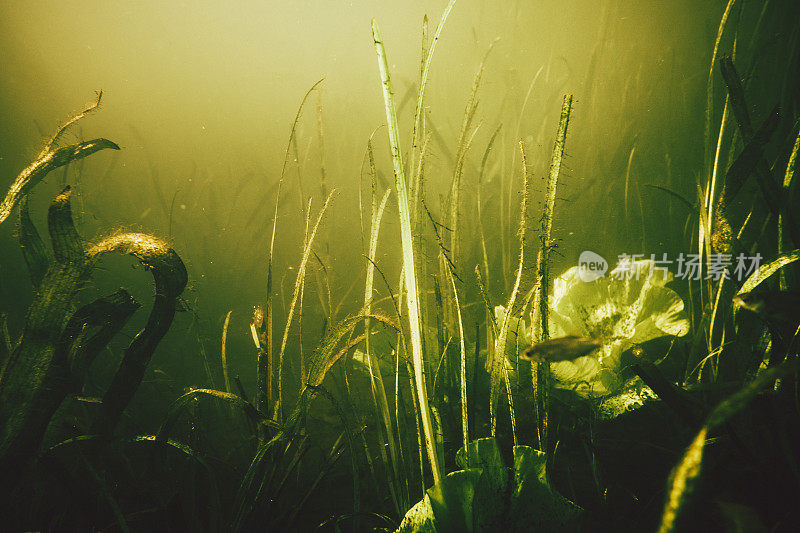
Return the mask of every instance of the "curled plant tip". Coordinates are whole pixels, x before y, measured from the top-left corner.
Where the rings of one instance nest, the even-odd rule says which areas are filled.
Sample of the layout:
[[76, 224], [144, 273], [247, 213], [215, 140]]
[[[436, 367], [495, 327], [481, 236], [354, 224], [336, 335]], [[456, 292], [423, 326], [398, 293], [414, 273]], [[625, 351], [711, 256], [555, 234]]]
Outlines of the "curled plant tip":
[[50, 264], [50, 261], [43, 241], [31, 219], [28, 207], [28, 203], [27, 196], [23, 196], [20, 201], [18, 237], [20, 246], [24, 256], [34, 288], [38, 288]]
[[125, 233], [108, 237], [88, 250], [88, 263], [94, 263], [101, 255], [111, 252], [119, 252], [134, 256], [142, 262], [152, 273], [155, 285], [155, 297], [153, 306], [144, 329], [138, 333], [125, 351], [120, 366], [104, 396], [101, 414], [94, 426], [93, 431], [98, 433], [109, 434], [113, 431], [122, 413], [137, 390], [154, 350], [169, 328], [179, 305], [178, 299], [187, 282], [187, 272], [183, 263], [175, 251], [162, 241], [152, 236], [138, 233]]
[[74, 160], [81, 159], [104, 149], [109, 149], [120, 150], [119, 145], [105, 138], [99, 138], [60, 148], [51, 152], [53, 169], [64, 165]]
[[79, 160], [103, 149], [121, 149], [118, 145], [111, 141], [103, 138], [93, 140], [71, 145], [53, 150], [51, 149], [52, 141], [33, 163], [20, 173], [12, 184], [4, 199], [0, 204], [0, 223], [4, 222], [9, 216], [12, 210], [27, 193], [51, 171], [75, 160]]
[[95, 261], [104, 253], [117, 252], [134, 256], [146, 266], [153, 274], [156, 286], [156, 294], [171, 299], [176, 299], [182, 291], [188, 280], [187, 272], [181, 259], [171, 247], [161, 240], [151, 235], [139, 233], [121, 233], [109, 237], [88, 249], [87, 254], [89, 261]]

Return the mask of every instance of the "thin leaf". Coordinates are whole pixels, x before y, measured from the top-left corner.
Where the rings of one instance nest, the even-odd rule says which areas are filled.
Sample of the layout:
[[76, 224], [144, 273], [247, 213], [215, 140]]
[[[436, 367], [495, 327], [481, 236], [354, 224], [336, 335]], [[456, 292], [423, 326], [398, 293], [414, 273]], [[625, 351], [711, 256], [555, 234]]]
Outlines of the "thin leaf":
[[743, 294], [752, 291], [764, 281], [776, 272], [781, 268], [796, 261], [800, 260], [800, 248], [780, 255], [773, 261], [765, 265], [761, 265], [753, 274], [749, 276], [738, 291], [737, 294]]

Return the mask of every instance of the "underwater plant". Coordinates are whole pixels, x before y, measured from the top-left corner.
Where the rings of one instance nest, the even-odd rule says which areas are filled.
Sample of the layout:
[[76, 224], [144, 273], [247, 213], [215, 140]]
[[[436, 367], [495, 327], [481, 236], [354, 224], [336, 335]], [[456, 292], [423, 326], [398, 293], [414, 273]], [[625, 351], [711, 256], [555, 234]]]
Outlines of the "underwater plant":
[[617, 391], [625, 384], [621, 375], [622, 353], [634, 346], [666, 335], [680, 337], [687, 335], [690, 326], [681, 297], [665, 285], [672, 280], [672, 274], [656, 267], [650, 259], [619, 264], [607, 277], [585, 282], [579, 276], [579, 267], [573, 267], [555, 279], [549, 314], [553, 338], [574, 334], [599, 340], [601, 345], [596, 351], [573, 360], [553, 362], [550, 366], [557, 387], [572, 390], [585, 397], [602, 397]]
[[34, 162], [18, 176], [3, 201], [0, 222], [7, 219], [15, 205], [20, 205], [20, 242], [36, 292], [28, 311], [23, 332], [11, 345], [0, 375], [0, 473], [9, 480], [26, 472], [35, 458], [52, 417], [68, 395], [80, 393], [89, 367], [140, 306], [124, 288], [74, 310], [78, 291], [86, 284], [101, 258], [114, 251], [135, 256], [152, 273], [155, 285], [154, 303], [146, 324], [124, 351], [121, 362], [102, 399], [90, 433], [111, 437], [122, 414], [139, 386], [155, 349], [168, 330], [180, 305], [179, 297], [187, 282], [187, 273], [183, 263], [174, 250], [161, 240], [147, 234], [119, 232], [87, 246], [78, 234], [74, 224], [70, 202], [71, 192], [69, 185], [51, 203], [48, 215], [48, 227], [53, 253], [50, 258], [29, 215], [26, 194], [52, 169], [105, 148], [118, 148], [116, 144], [104, 139], [58, 148], [53, 146], [67, 127], [98, 106], [100, 98], [99, 92], [97, 101], [85, 111], [72, 118], [50, 140]]
[[[537, 70], [523, 101], [510, 89], [497, 115], [477, 113], [480, 82], [496, 68], [483, 56], [458, 129], [425, 96], [433, 53], [455, 0], [449, 0], [435, 32], [423, 21], [421, 66], [415, 85], [388, 57], [374, 19], [370, 43], [377, 53], [388, 146], [381, 158], [374, 129], [361, 164], [371, 183], [371, 204], [358, 196], [362, 245], [356, 268], [337, 257], [334, 248], [358, 249], [334, 224], [351, 222], [332, 200], [341, 147], [324, 141], [321, 99], [317, 107], [317, 136], [301, 151], [303, 106], [322, 80], [310, 87], [297, 110], [280, 170], [270, 184], [257, 178], [258, 200], [246, 225], [236, 225], [244, 190], [232, 169], [222, 184], [209, 177], [170, 197], [154, 190], [172, 238], [191, 249], [192, 238], [204, 242], [190, 259], [196, 281], [206, 261], [237, 263], [224, 283], [193, 287], [198, 295], [224, 295], [224, 312], [192, 306], [197, 343], [180, 330], [156, 367], [149, 360], [182, 304], [187, 272], [176, 252], [156, 236], [123, 232], [87, 245], [72, 220], [68, 188], [50, 206], [51, 255], [30, 219], [28, 193], [49, 171], [117, 144], [102, 139], [57, 148], [62, 128], [17, 179], [0, 205], [0, 225], [19, 209], [19, 243], [36, 291], [22, 334], [0, 313], [0, 476], [27, 482], [0, 500], [0, 529], [27, 530], [368, 531], [620, 531], [669, 531], [719, 521], [727, 506], [749, 511], [775, 531], [798, 520], [782, 501], [799, 486], [797, 439], [797, 267], [800, 251], [784, 251], [796, 230], [789, 200], [776, 202], [771, 172], [788, 163], [780, 196], [794, 194], [793, 170], [800, 146], [798, 122], [779, 148], [770, 140], [783, 119], [775, 112], [753, 129], [743, 94], [762, 71], [739, 77], [726, 55], [719, 60], [728, 91], [714, 156], [713, 83], [706, 112], [707, 167], [696, 177], [697, 165], [665, 131], [662, 155], [645, 123], [628, 99], [650, 87], [647, 71], [631, 72], [611, 114], [623, 126], [617, 151], [605, 142], [595, 78], [607, 37], [599, 39], [584, 86], [552, 60]], [[582, 239], [594, 239], [603, 251], [620, 246], [696, 247], [707, 270], [711, 252], [756, 251], [777, 258], [742, 285], [726, 278], [672, 287], [673, 276], [650, 261], [623, 262], [606, 277], [587, 282], [577, 267], [562, 272], [558, 249], [573, 250]], [[140, 305], [123, 289], [82, 306], [81, 290], [111, 250], [135, 255], [155, 277], [155, 303], [146, 327], [126, 349], [109, 343]], [[641, 193], [643, 185], [668, 193], [690, 211], [660, 220]], [[221, 324], [221, 358], [208, 359], [200, 339], [202, 315]], [[550, 123], [539, 110], [554, 110], [566, 88], [551, 159], [538, 156]], [[678, 164], [655, 185], [639, 182], [660, 154]], [[710, 83], [726, 22], [745, 3], [727, 0], [709, 71]], [[265, 276], [266, 290], [230, 293], [256, 267]], [[320, 161], [318, 193], [308, 194], [309, 160], [315, 149]], [[567, 232], [586, 207], [595, 223], [582, 237]], [[240, 309], [255, 305], [245, 350]], [[288, 268], [281, 268], [284, 242], [301, 250]], [[601, 6], [610, 26], [623, 6], [613, 1]], [[599, 196], [597, 203], [564, 206], [580, 195]], [[763, 184], [749, 211], [738, 201]], [[555, 89], [548, 101], [536, 83], [540, 76]], [[645, 105], [679, 114], [680, 108], [644, 100]], [[470, 150], [488, 140], [480, 165]], [[762, 15], [778, 14], [777, 1], [764, 4]], [[119, 350], [120, 369], [103, 366]], [[401, 126], [409, 126], [410, 144], [401, 144]], [[741, 64], [747, 38], [737, 33]], [[577, 141], [566, 151], [567, 125]], [[687, 190], [699, 192], [695, 204], [682, 196]], [[752, 485], [751, 500], [735, 492]], [[741, 133], [725, 123], [736, 117]], [[476, 46], [486, 29], [475, 28]], [[409, 102], [415, 115], [402, 116]], [[212, 238], [224, 224], [224, 238]]]
[[[533, 346], [521, 354], [520, 358], [549, 364], [555, 387], [571, 390], [586, 398], [601, 398], [619, 391], [627, 383], [623, 371], [623, 353], [639, 344], [665, 336], [683, 337], [688, 333], [690, 326], [681, 297], [666, 285], [672, 280], [672, 274], [657, 268], [651, 260], [640, 260], [618, 266], [605, 277], [586, 282], [581, 278], [580, 267], [573, 267], [554, 279], [553, 293], [549, 299], [548, 314], [552, 340], [537, 344], [533, 343], [530, 329], [521, 318], [508, 316], [510, 330], [518, 332], [515, 346]], [[506, 319], [506, 309], [498, 305], [495, 309], [495, 319], [500, 322]], [[541, 345], [546, 354], [539, 359], [527, 354]], [[518, 352], [507, 346], [506, 357], [513, 363]]]
[[546, 454], [529, 446], [519, 445], [513, 447], [513, 462], [511, 467], [506, 466], [497, 439], [490, 437], [476, 440], [459, 449], [456, 455], [456, 462], [461, 469], [450, 473], [427, 491], [423, 499], [407, 512], [396, 533], [418, 533], [448, 531], [480, 532], [503, 531], [517, 532], [532, 531], [571, 531], [577, 528], [582, 509], [556, 492], [550, 485], [546, 469]]

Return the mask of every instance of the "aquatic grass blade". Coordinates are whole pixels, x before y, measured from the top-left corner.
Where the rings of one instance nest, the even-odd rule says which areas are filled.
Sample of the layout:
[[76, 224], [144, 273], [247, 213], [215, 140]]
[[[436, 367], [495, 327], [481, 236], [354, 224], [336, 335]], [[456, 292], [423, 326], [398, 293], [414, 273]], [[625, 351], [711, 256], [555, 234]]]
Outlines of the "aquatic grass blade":
[[740, 390], [720, 403], [709, 413], [704, 425], [696, 435], [673, 472], [668, 488], [667, 497], [658, 532], [667, 533], [680, 529], [681, 524], [680, 519], [687, 501], [691, 497], [700, 475], [704, 450], [708, 434], [721, 426], [753, 400], [760, 392], [769, 387], [778, 379], [797, 369], [797, 360], [791, 360], [763, 371], [754, 379]]
[[[371, 332], [371, 324], [370, 319], [366, 317], [364, 327], [365, 348], [370, 374], [372, 395], [378, 415], [383, 423], [385, 434], [380, 432], [381, 440], [381, 453], [385, 456], [385, 448], [388, 447], [390, 459], [389, 463], [386, 467], [387, 474], [391, 472], [390, 481], [390, 489], [398, 514], [404, 510], [407, 502], [398, 501], [400, 473], [401, 466], [399, 462], [398, 451], [399, 443], [395, 436], [391, 419], [387, 397], [381, 372], [370, 342]], [[391, 190], [387, 189], [378, 207], [373, 204], [373, 209], [365, 284], [364, 311], [367, 315], [371, 313], [373, 287], [378, 238], [382, 218]]]
[[38, 159], [21, 172], [12, 184], [0, 205], [0, 225], [10, 216], [13, 209], [21, 199], [25, 195], [51, 171], [67, 164], [72, 161], [84, 158], [96, 152], [106, 149], [120, 150], [118, 145], [106, 139], [100, 138], [41, 153]]
[[[287, 344], [289, 332], [292, 324], [299, 295], [305, 276], [306, 268], [316, 234], [323, 217], [335, 192], [336, 191], [332, 191], [327, 198], [317, 217], [316, 221], [308, 238], [305, 246], [295, 282], [294, 290], [287, 317], [278, 357], [278, 373], [277, 390], [278, 396], [274, 410], [274, 417], [277, 421], [281, 419], [282, 395], [283, 360]], [[311, 213], [307, 213], [308, 218]]]
[[28, 196], [23, 196], [19, 203], [19, 243], [23, 253], [34, 288], [38, 289], [50, 265], [50, 260], [43, 241], [30, 216], [28, 205]]
[[[545, 341], [550, 338], [549, 317], [549, 301], [550, 287], [549, 258], [552, 247], [552, 232], [557, 185], [565, 150], [567, 133], [573, 102], [573, 94], [566, 94], [563, 99], [558, 128], [552, 154], [546, 190], [546, 196], [540, 231], [540, 248], [537, 260], [537, 284], [535, 298], [539, 302], [532, 311], [532, 324], [537, 335], [531, 335], [533, 340]], [[551, 377], [549, 363], [539, 363], [534, 373], [537, 408], [539, 423], [538, 427], [540, 446], [543, 451], [548, 451], [549, 404], [549, 391], [551, 384]]]
[[[504, 381], [506, 387], [513, 430], [516, 425], [513, 403], [506, 365], [507, 353], [507, 344], [509, 340], [509, 330], [511, 317], [514, 310], [520, 286], [524, 264], [529, 189], [528, 172], [523, 142], [519, 141], [519, 146], [522, 158], [522, 195], [518, 233], [520, 245], [518, 266], [516, 270], [515, 281], [510, 295], [506, 305], [505, 312], [496, 337], [490, 370], [490, 431], [493, 438], [496, 434], [497, 415], [496, 411], [500, 393], [500, 380]], [[516, 446], [516, 431], [514, 430], [514, 441]]]
[[227, 337], [230, 318], [232, 310], [229, 310], [225, 317], [222, 331], [221, 350], [221, 358], [225, 388], [226, 393], [231, 393], [231, 388], [227, 358]]
[[467, 389], [466, 362], [466, 348], [461, 308], [454, 278], [450, 269], [445, 269], [448, 276], [454, 297], [455, 309], [458, 322], [460, 357], [460, 372], [459, 376], [460, 386], [460, 395], [462, 430], [462, 441], [465, 447], [469, 444], [468, 404]]
[[244, 415], [254, 423], [277, 427], [275, 423], [267, 420], [256, 410], [254, 406], [239, 395], [211, 389], [191, 389], [190, 391], [177, 398], [173, 403], [160, 427], [156, 438], [161, 441], [167, 441], [172, 431], [178, 420], [179, 415], [189, 406], [191, 402], [200, 397], [206, 397], [215, 398], [228, 404], [233, 408], [240, 410]]
[[[442, 476], [436, 449], [425, 380], [420, 313], [414, 249], [406, 184], [399, 137], [399, 132], [386, 54], [381, 34], [376, 21], [372, 20], [372, 34], [378, 58], [378, 63], [381, 77], [389, 137], [395, 174], [396, 191], [399, 209], [406, 291], [406, 296], [414, 366], [415, 381], [425, 437], [428, 456], [435, 483], [438, 483]], [[434, 44], [431, 44], [430, 57]]]
[[[428, 44], [426, 39], [423, 40], [423, 51], [427, 43], [427, 51], [424, 60], [424, 64], [421, 69], [419, 91], [415, 109], [414, 120], [412, 131], [412, 137], [410, 159], [410, 169], [414, 168], [414, 161], [422, 118], [422, 113], [424, 101], [424, 94], [431, 65], [436, 46], [445, 23], [456, 1], [457, 0], [450, 0], [445, 8], [432, 38]], [[424, 34], [427, 34], [427, 16], [424, 22]], [[372, 28], [376, 27], [374, 20]], [[388, 66], [387, 69], [387, 75], [386, 79], [388, 79]]]
[[152, 273], [154, 284], [154, 302], [145, 326], [134, 338], [124, 351], [122, 361], [104, 395], [101, 413], [93, 425], [95, 432], [109, 434], [113, 431], [122, 414], [141, 383], [146, 368], [156, 348], [170, 327], [179, 304], [179, 298], [188, 281], [188, 276], [184, 263], [173, 249], [161, 240], [150, 235], [138, 233], [121, 233], [104, 239], [87, 250], [87, 262], [93, 266], [101, 257], [110, 253], [122, 253], [136, 258]]
[[753, 274], [748, 277], [737, 292], [737, 294], [743, 294], [752, 291], [769, 277], [785, 266], [800, 260], [800, 248], [780, 255], [776, 259], [765, 265], [761, 265]]

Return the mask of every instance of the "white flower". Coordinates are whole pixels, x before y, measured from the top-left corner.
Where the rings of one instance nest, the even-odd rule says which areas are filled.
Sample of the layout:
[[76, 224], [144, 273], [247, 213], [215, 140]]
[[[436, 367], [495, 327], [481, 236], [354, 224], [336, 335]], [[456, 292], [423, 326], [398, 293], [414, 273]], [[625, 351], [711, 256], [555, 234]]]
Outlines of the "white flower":
[[666, 270], [654, 268], [654, 263], [647, 259], [618, 266], [606, 277], [585, 283], [578, 277], [578, 267], [573, 267], [554, 280], [553, 293], [550, 299], [549, 332], [551, 338], [572, 335], [597, 338], [604, 345], [589, 355], [570, 361], [552, 363], [550, 368], [557, 387], [570, 389], [585, 397], [602, 397], [619, 390], [625, 384], [619, 374], [622, 353], [636, 344], [667, 335], [684, 336], [689, 332], [689, 322], [684, 313], [684, 303], [678, 294], [664, 285], [673, 279]]

